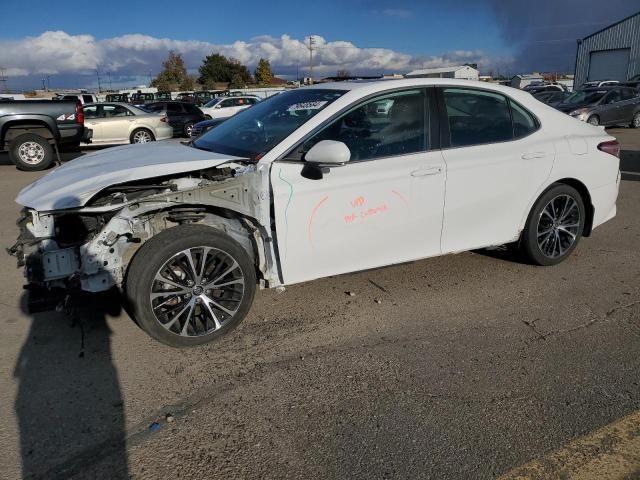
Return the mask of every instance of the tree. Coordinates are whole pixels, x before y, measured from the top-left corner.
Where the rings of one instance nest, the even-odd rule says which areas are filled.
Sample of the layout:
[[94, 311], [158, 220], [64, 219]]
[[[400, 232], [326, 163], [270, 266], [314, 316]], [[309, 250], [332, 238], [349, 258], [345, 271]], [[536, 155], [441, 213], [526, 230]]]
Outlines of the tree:
[[194, 84], [193, 78], [188, 75], [186, 67], [181, 55], [173, 51], [169, 51], [169, 55], [163, 63], [163, 69], [156, 78], [152, 80], [151, 85], [157, 88], [161, 91], [185, 90], [189, 90], [193, 88]]
[[236, 88], [243, 87], [247, 84], [251, 83], [252, 79], [248, 69], [236, 59], [226, 57], [217, 53], [205, 57], [202, 64], [199, 68], [200, 77], [197, 82], [206, 88], [213, 88], [214, 83], [232, 83], [236, 84], [231, 88]]
[[270, 85], [273, 78], [273, 74], [271, 68], [270, 63], [267, 59], [261, 58], [256, 69], [254, 73], [254, 77], [257, 84], [266, 85]]
[[345, 69], [341, 69], [336, 72], [336, 77], [339, 78], [347, 78], [351, 77], [351, 73], [350, 71]]

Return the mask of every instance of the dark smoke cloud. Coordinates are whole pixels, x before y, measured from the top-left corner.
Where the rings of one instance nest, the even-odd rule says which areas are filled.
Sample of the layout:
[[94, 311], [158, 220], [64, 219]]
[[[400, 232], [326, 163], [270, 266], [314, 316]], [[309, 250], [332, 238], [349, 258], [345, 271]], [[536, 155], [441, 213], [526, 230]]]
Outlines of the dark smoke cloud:
[[501, 29], [501, 36], [507, 44], [513, 47], [516, 53], [513, 68], [514, 72], [542, 71], [547, 72], [573, 72], [577, 45], [577, 39], [584, 37], [632, 14], [640, 11], [640, 1], [636, 0], [458, 0], [448, 3], [453, 8], [484, 4], [488, 6], [494, 14]]

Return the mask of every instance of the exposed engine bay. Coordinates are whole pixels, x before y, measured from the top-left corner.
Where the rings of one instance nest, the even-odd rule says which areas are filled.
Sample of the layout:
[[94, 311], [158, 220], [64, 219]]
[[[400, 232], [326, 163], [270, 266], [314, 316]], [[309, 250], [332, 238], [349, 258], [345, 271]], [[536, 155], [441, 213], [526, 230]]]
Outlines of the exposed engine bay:
[[233, 161], [203, 170], [144, 179], [105, 187], [81, 207], [46, 211], [24, 208], [18, 223], [21, 235], [9, 252], [17, 257], [19, 266], [23, 266], [29, 284], [47, 288], [78, 289], [89, 292], [105, 291], [115, 286], [122, 287], [128, 264], [142, 244], [162, 231], [181, 224], [200, 224], [221, 230], [236, 240], [248, 253], [256, 265], [261, 287], [274, 287], [281, 284], [275, 260], [270, 217], [268, 167], [247, 162]]

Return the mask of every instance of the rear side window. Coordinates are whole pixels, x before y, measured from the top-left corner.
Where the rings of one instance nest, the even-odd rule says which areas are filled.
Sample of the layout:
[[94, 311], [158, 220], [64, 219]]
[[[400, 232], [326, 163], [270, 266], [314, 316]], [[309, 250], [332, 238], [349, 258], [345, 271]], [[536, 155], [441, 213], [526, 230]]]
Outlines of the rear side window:
[[534, 132], [538, 127], [536, 119], [523, 107], [500, 94], [486, 91], [453, 88], [442, 90], [448, 118], [451, 147], [459, 147], [503, 142], [524, 137]]
[[93, 102], [93, 99], [91, 95], [83, 95], [83, 100], [85, 103], [89, 103]]
[[167, 103], [167, 111], [171, 113], [182, 113], [182, 109], [180, 104], [173, 103], [169, 103], [168, 105]]
[[524, 137], [534, 132], [537, 128], [536, 121], [530, 113], [525, 110], [519, 105], [514, 102], [510, 102], [512, 112], [513, 126], [513, 135], [516, 139]]
[[449, 122], [450, 140], [450, 147], [458, 147], [506, 141], [513, 139], [513, 130], [509, 106], [506, 98], [498, 94], [477, 90], [453, 89], [444, 89], [444, 99]]

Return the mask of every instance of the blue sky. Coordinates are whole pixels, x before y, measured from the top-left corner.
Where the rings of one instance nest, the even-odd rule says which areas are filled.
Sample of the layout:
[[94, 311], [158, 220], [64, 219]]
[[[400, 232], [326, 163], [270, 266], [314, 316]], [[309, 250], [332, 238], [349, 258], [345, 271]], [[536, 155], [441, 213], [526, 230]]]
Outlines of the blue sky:
[[158, 72], [170, 49], [182, 54], [191, 73], [196, 74], [203, 57], [214, 52], [234, 57], [253, 69], [261, 56], [269, 59], [276, 74], [289, 78], [306, 74], [308, 55], [305, 45], [308, 34], [317, 35], [314, 72], [318, 76], [334, 75], [341, 68], [356, 74], [402, 73], [416, 68], [478, 62], [482, 73], [515, 74], [534, 70], [568, 72], [573, 69], [577, 39], [628, 15], [640, 8], [636, 0], [395, 0], [309, 0], [305, 2], [244, 0], [240, 2], [196, 2], [112, 0], [108, 2], [21, 0], [2, 0], [0, 11], [0, 65], [9, 77], [11, 88], [32, 88], [40, 86], [43, 77], [50, 76], [52, 85], [60, 87], [95, 86], [97, 69], [104, 81], [108, 72], [116, 86], [143, 83]]
[[203, 40], [215, 43], [230, 43], [262, 35], [279, 36], [284, 33], [299, 38], [315, 33], [334, 40], [349, 40], [361, 47], [384, 47], [412, 54], [438, 54], [452, 50], [465, 50], [481, 44], [483, 49], [493, 52], [503, 53], [509, 50], [500, 39], [500, 32], [492, 13], [486, 5], [458, 7], [441, 2], [387, 2], [331, 0], [299, 2], [243, 0], [240, 7], [234, 2], [185, 2], [183, 7], [176, 1], [140, 1], [112, 0], [108, 2], [90, 2], [75, 0], [60, 2], [30, 0], [26, 9], [24, 1], [3, 0], [2, 12], [12, 12], [10, 17], [0, 21], [0, 37], [12, 39], [38, 35], [46, 30], [61, 30], [71, 34], [90, 34], [99, 39], [131, 33], [143, 33], [157, 37], [166, 37], [183, 40]]

